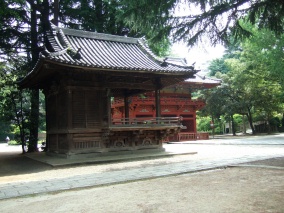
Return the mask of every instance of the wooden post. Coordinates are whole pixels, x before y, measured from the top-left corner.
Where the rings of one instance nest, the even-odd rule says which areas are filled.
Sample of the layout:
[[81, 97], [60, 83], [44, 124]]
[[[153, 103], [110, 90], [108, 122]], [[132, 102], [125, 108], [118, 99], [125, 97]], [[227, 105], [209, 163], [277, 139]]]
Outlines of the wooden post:
[[156, 113], [156, 117], [161, 117], [161, 110], [160, 95], [161, 84], [161, 80], [160, 78], [156, 78], [155, 81], [155, 103]]
[[111, 118], [112, 120], [111, 115], [111, 91], [108, 87], [106, 96], [107, 100], [107, 116], [106, 114], [108, 123], [107, 125], [109, 126], [111, 123]]
[[156, 117], [161, 117], [161, 113], [160, 98], [160, 91], [161, 90], [157, 89], [155, 91], [155, 103], [156, 107], [155, 105], [156, 111]]
[[128, 123], [129, 115], [129, 100], [127, 95], [125, 95], [124, 98], [124, 112], [125, 122]]
[[[73, 103], [72, 101], [73, 97], [72, 90], [69, 88], [68, 87], [67, 94], [68, 92], [67, 97], [68, 106], [67, 108], [68, 112], [67, 119], [67, 127], [66, 127], [68, 131], [72, 129], [73, 129], [73, 113], [72, 111], [73, 107]], [[68, 152], [73, 149], [74, 149], [73, 136], [72, 134], [68, 134], [68, 150], [69, 150]]]

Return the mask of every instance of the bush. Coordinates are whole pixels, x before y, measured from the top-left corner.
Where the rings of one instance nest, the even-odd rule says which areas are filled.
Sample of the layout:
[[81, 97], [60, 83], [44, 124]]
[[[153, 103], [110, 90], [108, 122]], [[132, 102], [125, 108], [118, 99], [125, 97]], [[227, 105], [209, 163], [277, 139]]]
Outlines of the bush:
[[211, 131], [210, 122], [212, 120], [208, 117], [203, 117], [201, 118], [197, 118], [197, 131], [202, 132], [206, 132]]
[[8, 145], [20, 145], [20, 143], [18, 141], [12, 140], [8, 142]]

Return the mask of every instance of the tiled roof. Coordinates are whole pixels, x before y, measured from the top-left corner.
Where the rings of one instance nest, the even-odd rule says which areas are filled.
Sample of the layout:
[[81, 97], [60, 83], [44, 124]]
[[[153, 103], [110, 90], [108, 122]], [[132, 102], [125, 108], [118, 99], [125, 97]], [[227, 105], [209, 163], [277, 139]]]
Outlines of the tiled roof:
[[187, 62], [185, 58], [175, 57], [166, 57], [165, 60], [166, 62], [174, 64], [183, 66], [187, 66]]
[[197, 83], [208, 84], [214, 84], [219, 85], [223, 82], [219, 79], [216, 79], [208, 77], [203, 75], [203, 76], [197, 73], [198, 74], [193, 75], [196, 77], [194, 78], [190, 78], [186, 80], [184, 81], [186, 82], [195, 83], [199, 84]]
[[48, 60], [74, 66], [79, 66], [93, 68], [98, 68], [116, 70], [128, 70], [150, 72], [184, 74], [191, 74], [195, 73], [194, 67], [183, 64], [170, 63], [172, 62], [166, 59], [162, 60], [158, 59], [150, 50], [147, 45], [145, 40], [142, 38], [134, 38], [119, 36], [76, 30], [60, 28], [53, 25], [53, 31], [48, 36], [48, 38], [52, 48], [43, 52], [41, 56]]

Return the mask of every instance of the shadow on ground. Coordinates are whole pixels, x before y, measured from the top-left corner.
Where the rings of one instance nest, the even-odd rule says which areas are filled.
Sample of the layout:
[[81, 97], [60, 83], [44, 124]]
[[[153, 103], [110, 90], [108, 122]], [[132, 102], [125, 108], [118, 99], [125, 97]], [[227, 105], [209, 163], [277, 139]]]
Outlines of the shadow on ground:
[[6, 176], [17, 175], [34, 173], [38, 172], [52, 169], [52, 166], [47, 165], [43, 163], [33, 160], [27, 157], [23, 154], [18, 152], [1, 152], [0, 155], [0, 177]]
[[[284, 170], [284, 157], [280, 157], [276, 158], [273, 158], [265, 160], [253, 161], [245, 164], [249, 165], [253, 165], [258, 166], [264, 165], [268, 167], [276, 167], [283, 168]], [[241, 163], [240, 165], [242, 165]]]

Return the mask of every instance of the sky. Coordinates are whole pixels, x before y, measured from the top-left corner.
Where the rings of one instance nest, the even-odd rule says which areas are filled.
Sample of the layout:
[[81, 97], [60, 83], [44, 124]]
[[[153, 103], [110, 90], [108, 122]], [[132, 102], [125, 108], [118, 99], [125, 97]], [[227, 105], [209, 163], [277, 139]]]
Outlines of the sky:
[[[186, 58], [188, 64], [190, 65], [194, 63], [195, 63], [195, 68], [201, 70], [201, 72], [206, 70], [210, 61], [214, 59], [222, 57], [224, 53], [225, 48], [221, 45], [212, 46], [208, 41], [203, 40], [202, 44], [197, 45], [197, 44], [193, 47], [189, 48], [186, 44], [182, 43], [177, 43], [173, 44], [171, 53], [176, 57]], [[177, 16], [197, 15], [198, 14], [202, 13], [202, 11], [196, 6], [192, 4], [188, 5], [187, 1], [181, 1], [177, 7], [175, 9], [173, 13]]]
[[217, 45], [214, 47], [209, 44], [206, 46], [197, 45], [191, 48], [187, 47], [186, 44], [179, 43], [175, 43], [172, 47], [172, 54], [176, 57], [186, 58], [188, 64], [190, 65], [194, 63], [195, 63], [195, 69], [199, 69], [205, 73], [209, 63], [211, 60], [222, 57], [224, 53], [225, 48], [221, 45]]

